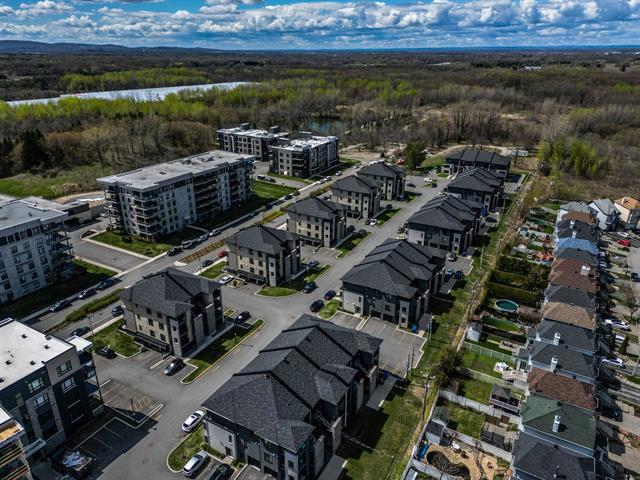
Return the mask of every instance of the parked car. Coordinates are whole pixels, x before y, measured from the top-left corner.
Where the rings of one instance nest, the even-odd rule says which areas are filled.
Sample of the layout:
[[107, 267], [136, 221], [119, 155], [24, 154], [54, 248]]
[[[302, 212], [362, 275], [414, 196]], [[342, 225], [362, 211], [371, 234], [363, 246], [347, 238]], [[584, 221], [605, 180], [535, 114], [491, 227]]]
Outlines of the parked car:
[[224, 285], [228, 284], [233, 278], [233, 276], [231, 275], [225, 275], [219, 279], [218, 282]]
[[621, 419], [622, 415], [620, 408], [616, 407], [602, 407], [601, 410], [601, 415], [605, 417], [610, 419], [617, 420]]
[[80, 300], [88, 298], [96, 294], [97, 293], [95, 289], [94, 288], [91, 288], [84, 290], [78, 294], [77, 298]]
[[614, 357], [611, 358], [605, 358], [601, 359], [601, 365], [605, 365], [615, 367], [622, 369], [626, 368], [624, 363], [621, 359]]
[[455, 271], [451, 268], [447, 268], [444, 275], [444, 280], [447, 281], [453, 276], [454, 272]]
[[397, 233], [400, 234], [405, 232], [405, 228], [401, 226], [399, 228], [398, 226]]
[[203, 267], [207, 267], [213, 264], [213, 260], [209, 259], [207, 259], [203, 261], [202, 264]]
[[186, 249], [184, 250], [191, 248], [194, 244], [195, 243], [191, 240], [186, 240], [181, 243], [182, 249]]
[[463, 278], [464, 276], [464, 272], [460, 270], [459, 270], [454, 273], [454, 278], [457, 280], [459, 280]]
[[284, 196], [284, 200], [290, 200], [294, 197], [290, 194], [288, 194]]
[[631, 275], [631, 280], [634, 282], [640, 282], [640, 275], [638, 273], [634, 272], [632, 272]]
[[431, 185], [432, 188], [436, 188], [438, 186], [437, 182], [432, 182]]
[[626, 331], [630, 331], [631, 329], [627, 323], [621, 320], [614, 318], [608, 318], [603, 322], [608, 326], [621, 330]]
[[626, 232], [618, 232], [618, 236], [625, 239], [630, 238], [630, 234]]
[[116, 357], [117, 356], [114, 350], [109, 347], [103, 346], [105, 347], [100, 347], [95, 350], [96, 354], [108, 359], [112, 359]]
[[203, 466], [208, 458], [208, 455], [203, 449], [196, 454], [187, 462], [183, 468], [183, 473], [186, 477], [190, 478], [195, 477], [197, 473]]
[[329, 300], [330, 300], [336, 296], [336, 292], [333, 290], [329, 290], [325, 293], [324, 298], [324, 300], [328, 301]]
[[341, 176], [342, 174], [342, 172], [340, 171], [338, 171], [334, 174], [337, 176]]
[[271, 177], [267, 177], [265, 180], [271, 183], [276, 183], [276, 179]]
[[214, 229], [209, 232], [208, 236], [211, 237], [218, 235], [221, 233], [221, 229]]
[[235, 319], [235, 322], [238, 323], [242, 323], [248, 320], [251, 316], [250, 312], [246, 311], [242, 311]]
[[319, 266], [319, 262], [315, 260], [311, 260], [307, 262], [308, 269], [309, 268], [314, 268], [318, 266]]
[[617, 240], [617, 243], [625, 247], [630, 247], [631, 245], [631, 241], [628, 239], [621, 239]]
[[434, 180], [430, 177], [426, 177], [425, 179], [424, 177], [424, 182], [427, 183], [433, 182], [431, 181]]
[[447, 256], [447, 260], [450, 261], [455, 261], [457, 258], [457, 256], [455, 252], [449, 252]]
[[321, 300], [315, 300], [310, 306], [310, 311], [314, 313], [318, 312], [319, 310], [323, 308], [324, 304], [325, 303]]
[[497, 219], [493, 217], [486, 217], [485, 220], [486, 223], [497, 223]]
[[228, 480], [232, 477], [233, 469], [229, 465], [225, 464], [220, 464], [214, 471], [209, 478], [209, 480]]
[[87, 326], [83, 326], [85, 327], [80, 327], [71, 332], [71, 335], [69, 336], [76, 336], [80, 337], [86, 334], [90, 331], [90, 328]]
[[182, 426], [182, 430], [187, 433], [189, 433], [197, 427], [204, 418], [204, 413], [202, 410], [198, 410], [193, 413], [183, 422]]
[[98, 284], [96, 287], [97, 290], [104, 290], [117, 283], [117, 280], [113, 278], [107, 278]]
[[174, 374], [180, 370], [185, 366], [185, 364], [183, 360], [179, 358], [175, 358], [166, 366], [163, 372], [165, 375], [170, 376]]
[[66, 300], [61, 300], [54, 303], [49, 309], [50, 312], [57, 312], [71, 305], [71, 301], [64, 299]]
[[223, 258], [227, 256], [228, 255], [228, 251], [224, 250], [223, 250], [218, 253], [218, 258]]
[[178, 247], [173, 247], [169, 249], [167, 253], [167, 256], [174, 256], [182, 252], [182, 248]]
[[317, 288], [315, 281], [311, 281], [306, 283], [303, 288], [303, 292], [307, 294], [312, 292], [313, 291]]
[[111, 314], [114, 316], [118, 316], [123, 314], [124, 313], [124, 309], [122, 305], [118, 305], [111, 310]]
[[412, 188], [416, 188], [416, 185], [413, 183], [410, 182], [406, 184], [406, 186]]
[[372, 226], [376, 226], [377, 224], [377, 220], [375, 219], [370, 219], [368, 222], [369, 225]]

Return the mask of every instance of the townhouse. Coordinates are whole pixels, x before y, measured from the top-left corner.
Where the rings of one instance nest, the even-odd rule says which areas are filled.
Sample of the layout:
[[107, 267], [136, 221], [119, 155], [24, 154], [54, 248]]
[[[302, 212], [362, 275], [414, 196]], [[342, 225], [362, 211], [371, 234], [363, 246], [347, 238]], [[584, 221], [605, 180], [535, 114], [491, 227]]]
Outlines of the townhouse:
[[615, 200], [614, 205], [619, 214], [619, 219], [625, 229], [636, 229], [640, 228], [640, 201], [632, 197], [625, 197]]
[[602, 231], [613, 230], [617, 226], [619, 219], [620, 213], [616, 208], [613, 202], [608, 199], [598, 199], [590, 202], [589, 207], [595, 212], [598, 222], [598, 226]]
[[400, 166], [389, 164], [379, 161], [365, 166], [358, 171], [357, 176], [366, 180], [378, 186], [381, 198], [388, 201], [395, 200], [402, 200], [404, 196], [406, 177], [404, 169]]
[[260, 161], [271, 161], [271, 152], [270, 147], [278, 142], [279, 139], [288, 139], [289, 135], [287, 132], [281, 132], [279, 126], [272, 126], [265, 130], [253, 128], [248, 123], [244, 123], [237, 127], [219, 129], [217, 132], [218, 144], [218, 148], [225, 151], [253, 156]]
[[563, 303], [580, 307], [595, 312], [599, 309], [599, 302], [595, 294], [590, 294], [578, 288], [574, 288], [561, 285], [549, 285], [545, 292], [544, 291], [545, 297], [544, 303], [553, 302]]
[[527, 394], [540, 396], [558, 400], [590, 412], [595, 412], [597, 406], [596, 395], [596, 385], [558, 374], [539, 368], [532, 368], [527, 377]]
[[314, 245], [331, 247], [339, 243], [346, 237], [346, 213], [347, 209], [344, 205], [317, 197], [308, 197], [289, 206], [284, 210], [288, 214], [287, 225], [287, 230], [300, 236], [301, 241]]
[[505, 180], [509, 173], [511, 162], [511, 158], [493, 152], [477, 149], [464, 149], [448, 154], [445, 159], [445, 163], [441, 169], [450, 174], [456, 174], [471, 169], [479, 167], [488, 170]]
[[444, 190], [448, 193], [459, 198], [479, 204], [483, 207], [484, 212], [490, 212], [494, 211], [501, 205], [504, 188], [504, 179], [500, 176], [489, 170], [482, 168], [474, 168], [459, 173], [447, 186]]
[[378, 187], [370, 181], [355, 175], [351, 175], [340, 179], [333, 183], [331, 187], [331, 200], [346, 207], [348, 216], [356, 218], [360, 218], [369, 219], [375, 217], [380, 212], [380, 193]]
[[276, 173], [295, 177], [306, 178], [321, 173], [339, 164], [338, 145], [338, 138], [333, 136], [315, 136], [308, 132], [299, 132], [300, 137], [296, 139], [287, 139], [281, 138], [269, 147], [272, 154], [270, 170]]

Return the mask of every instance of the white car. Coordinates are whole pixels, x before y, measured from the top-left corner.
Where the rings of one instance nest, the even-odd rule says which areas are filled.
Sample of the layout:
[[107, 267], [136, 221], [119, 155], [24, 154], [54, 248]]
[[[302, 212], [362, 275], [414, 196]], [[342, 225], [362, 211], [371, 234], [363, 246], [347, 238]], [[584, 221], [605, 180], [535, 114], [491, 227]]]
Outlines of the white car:
[[631, 329], [627, 322], [612, 318], [609, 318], [604, 320], [605, 325], [625, 331], [630, 331]]
[[377, 224], [377, 220], [375, 219], [370, 219], [368, 222], [368, 224], [372, 226], [376, 226]]
[[424, 178], [424, 182], [428, 183], [433, 181], [433, 179], [429, 177], [425, 177], [427, 178]]
[[225, 275], [220, 279], [218, 280], [221, 284], [225, 285], [229, 283], [233, 278], [233, 276], [229, 275]]
[[200, 423], [204, 417], [204, 411], [198, 410], [192, 414], [183, 422], [182, 426], [182, 430], [187, 433], [188, 433], [195, 429]]
[[601, 364], [604, 365], [615, 367], [623, 369], [625, 368], [625, 364], [624, 363], [621, 359], [614, 357], [612, 358], [605, 358], [601, 359]]
[[190, 478], [195, 476], [199, 470], [204, 464], [208, 457], [208, 455], [203, 449], [196, 454], [187, 462], [183, 468], [183, 473], [186, 477]]
[[626, 232], [618, 232], [618, 236], [625, 239], [630, 238], [630, 234]]

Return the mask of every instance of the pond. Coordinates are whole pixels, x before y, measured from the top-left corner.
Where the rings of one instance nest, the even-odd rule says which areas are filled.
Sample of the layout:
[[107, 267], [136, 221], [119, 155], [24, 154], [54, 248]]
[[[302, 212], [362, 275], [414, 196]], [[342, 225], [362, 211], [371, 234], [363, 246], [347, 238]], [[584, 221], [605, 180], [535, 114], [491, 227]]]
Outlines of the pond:
[[337, 118], [329, 117], [317, 117], [305, 123], [301, 126], [301, 130], [308, 130], [321, 135], [333, 135], [340, 136], [344, 131], [349, 129], [349, 123]]
[[470, 480], [471, 477], [469, 469], [466, 465], [460, 464], [452, 464], [448, 458], [440, 451], [432, 451], [427, 453], [426, 457], [428, 464], [432, 466], [450, 477], [457, 477], [466, 480]]
[[518, 311], [519, 305], [515, 302], [511, 300], [504, 299], [500, 299], [495, 302], [495, 307], [499, 310], [512, 313]]

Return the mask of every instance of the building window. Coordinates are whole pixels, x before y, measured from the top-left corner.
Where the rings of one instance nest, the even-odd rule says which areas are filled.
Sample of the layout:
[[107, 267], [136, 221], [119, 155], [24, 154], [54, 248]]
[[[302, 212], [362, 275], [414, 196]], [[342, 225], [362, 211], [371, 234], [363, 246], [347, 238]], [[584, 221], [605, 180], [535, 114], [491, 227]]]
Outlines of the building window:
[[152, 319], [148, 319], [148, 324], [149, 326], [153, 326], [154, 325], [154, 321]]
[[44, 382], [42, 378], [37, 378], [29, 383], [28, 385], [28, 389], [30, 393], [32, 393], [40, 388], [44, 385]]
[[72, 367], [70, 359], [62, 364], [57, 367], [56, 369], [58, 376], [61, 376], [70, 371]]
[[162, 341], [166, 341], [166, 338], [164, 334], [160, 334], [160, 338]]
[[289, 460], [288, 459], [288, 464], [287, 462], [288, 468], [293, 469], [295, 468], [294, 465], [293, 461]]
[[66, 392], [70, 390], [76, 386], [75, 378], [74, 377], [70, 377], [62, 382], [62, 386], [63, 392]]
[[35, 408], [38, 409], [48, 404], [49, 403], [48, 394], [44, 393], [40, 395], [35, 397], [34, 400]]
[[155, 331], [151, 330], [149, 330], [149, 332], [150, 336], [155, 338], [156, 334], [155, 335]]

